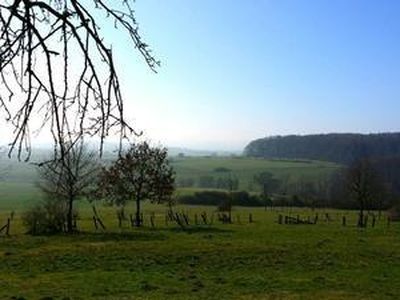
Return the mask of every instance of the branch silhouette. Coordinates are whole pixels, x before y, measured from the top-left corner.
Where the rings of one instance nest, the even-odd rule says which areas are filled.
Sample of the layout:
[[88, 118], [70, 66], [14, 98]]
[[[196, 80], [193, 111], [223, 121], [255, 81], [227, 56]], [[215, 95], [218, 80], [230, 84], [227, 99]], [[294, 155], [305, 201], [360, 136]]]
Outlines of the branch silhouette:
[[39, 131], [48, 124], [54, 141], [55, 151], [60, 151], [61, 158], [83, 135], [100, 136], [100, 154], [102, 154], [105, 139], [114, 128], [120, 137], [120, 142], [132, 136], [141, 134], [125, 121], [123, 98], [114, 59], [112, 48], [101, 35], [100, 19], [109, 19], [114, 27], [126, 34], [132, 42], [132, 47], [137, 50], [151, 70], [156, 72], [161, 63], [154, 58], [148, 45], [142, 41], [132, 5], [133, 1], [125, 0], [108, 2], [101, 0], [84, 1], [76, 0], [50, 0], [44, 1], [16, 0], [1, 0], [0, 5], [0, 77], [2, 88], [0, 92], [0, 108], [6, 115], [6, 119], [13, 127], [13, 138], [10, 144], [9, 155], [17, 151], [19, 160], [26, 150], [28, 161], [31, 151], [31, 133], [30, 128], [32, 116], [37, 113], [43, 118]]

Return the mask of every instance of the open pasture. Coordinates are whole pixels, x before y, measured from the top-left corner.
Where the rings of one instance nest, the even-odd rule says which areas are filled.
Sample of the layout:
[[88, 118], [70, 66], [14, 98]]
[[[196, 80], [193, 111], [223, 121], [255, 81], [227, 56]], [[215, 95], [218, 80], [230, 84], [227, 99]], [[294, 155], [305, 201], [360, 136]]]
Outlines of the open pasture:
[[[356, 225], [357, 212], [351, 211], [296, 209], [279, 209], [265, 211], [261, 208], [235, 207], [232, 214], [233, 224], [223, 224], [217, 220], [216, 208], [203, 206], [174, 206], [175, 212], [184, 212], [189, 216], [190, 225], [183, 229], [173, 222], [165, 223], [166, 205], [144, 204], [145, 227], [139, 229], [131, 227], [127, 219], [119, 229], [116, 208], [97, 205], [98, 212], [105, 224], [106, 230], [95, 230], [91, 206], [85, 200], [77, 203], [79, 210], [78, 228], [80, 232], [73, 235], [43, 236], [28, 236], [20, 218], [25, 210], [43, 197], [35, 184], [37, 178], [32, 167], [25, 169], [21, 167], [9, 168], [0, 185], [0, 229], [14, 211], [9, 238], [0, 233], [0, 299], [163, 299], [167, 298], [174, 299], [398, 299], [400, 295], [400, 224], [393, 223], [388, 226], [386, 218], [382, 217], [374, 228], [358, 229]], [[173, 163], [178, 176], [198, 176], [216, 174], [215, 168], [227, 168], [240, 179], [240, 186], [245, 189], [253, 175], [262, 171], [269, 171], [279, 177], [289, 173], [292, 179], [301, 177], [316, 178], [337, 169], [338, 165], [328, 163], [296, 161], [274, 161], [240, 158], [176, 158]], [[292, 225], [278, 224], [279, 215], [313, 219], [317, 213], [320, 217], [316, 225]], [[194, 225], [195, 215], [201, 224], [200, 214], [207, 212], [208, 224], [214, 214], [213, 224]], [[131, 203], [126, 209], [126, 216], [133, 214], [134, 208]], [[183, 189], [178, 193], [190, 193], [197, 189]], [[346, 216], [347, 226], [342, 226], [342, 216]], [[153, 228], [150, 221], [150, 215], [155, 215]], [[325, 213], [330, 214], [331, 222], [325, 220]], [[250, 213], [253, 222], [249, 223]]]
[[[71, 236], [26, 236], [17, 212], [12, 224], [10, 237], [0, 236], [0, 299], [90, 299], [204, 299], [399, 299], [400, 292], [400, 224], [393, 223], [388, 226], [386, 218], [382, 217], [374, 228], [356, 229], [356, 211], [346, 211], [299, 209], [277, 209], [272, 211], [252, 208], [234, 208], [232, 215], [233, 224], [222, 224], [216, 220], [215, 207], [177, 206], [173, 210], [187, 213], [192, 224], [184, 230], [172, 223], [165, 224], [166, 206], [146, 204], [144, 208], [145, 228], [131, 228], [128, 220], [119, 228], [114, 208], [99, 206], [98, 211], [107, 227], [105, 231], [94, 229], [90, 207], [83, 202], [80, 206], [79, 233]], [[319, 222], [315, 225], [281, 225], [277, 222], [279, 214], [305, 218], [319, 214]], [[193, 225], [195, 214], [199, 215], [205, 211], [210, 219], [214, 212], [213, 225]], [[155, 214], [155, 228], [150, 227], [149, 216]], [[0, 215], [0, 222], [4, 221], [8, 214], [4, 210]], [[341, 226], [342, 215], [347, 216], [347, 226]], [[127, 207], [126, 214], [133, 213], [133, 207]], [[331, 222], [324, 220], [325, 213], [329, 214]], [[252, 214], [253, 223], [249, 223], [249, 214]]]

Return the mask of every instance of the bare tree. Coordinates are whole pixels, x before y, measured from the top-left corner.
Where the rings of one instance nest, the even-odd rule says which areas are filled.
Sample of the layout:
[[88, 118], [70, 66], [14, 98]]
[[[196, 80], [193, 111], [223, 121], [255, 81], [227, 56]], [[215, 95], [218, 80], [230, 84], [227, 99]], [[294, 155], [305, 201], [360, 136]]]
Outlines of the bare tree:
[[265, 206], [265, 210], [267, 209], [267, 205], [270, 204], [272, 209], [272, 202], [270, 198], [270, 195], [275, 192], [279, 188], [280, 182], [275, 178], [274, 177], [272, 173], [265, 171], [254, 176], [253, 179], [254, 182], [261, 187], [261, 194], [264, 201]]
[[149, 67], [155, 72], [160, 63], [152, 55], [148, 45], [143, 42], [138, 30], [138, 25], [132, 5], [135, 0], [108, 1], [104, 0], [83, 1], [79, 0], [0, 0], [0, 109], [6, 113], [6, 120], [15, 128], [9, 154], [16, 148], [20, 159], [22, 151], [27, 150], [27, 160], [30, 154], [30, 126], [34, 113], [42, 116], [43, 122], [39, 130], [48, 124], [57, 150], [62, 158], [68, 150], [67, 145], [71, 146], [83, 135], [100, 136], [100, 151], [102, 151], [104, 140], [114, 128], [120, 135], [120, 141], [132, 134], [138, 134], [125, 120], [122, 94], [111, 46], [106, 42], [101, 33], [101, 24], [105, 18], [110, 21], [110, 26], [114, 26], [131, 38], [133, 48], [137, 49]]
[[118, 158], [109, 168], [104, 168], [100, 175], [99, 188], [102, 193], [104, 198], [108, 199], [112, 204], [123, 205], [126, 201], [133, 200], [136, 202], [136, 211], [135, 224], [137, 227], [141, 226], [141, 201], [148, 200], [158, 203], [165, 202], [170, 202], [174, 191], [174, 185], [175, 175], [173, 170], [168, 161], [167, 154], [167, 149], [163, 148], [151, 147], [147, 142], [137, 144], [133, 144], [129, 150]]
[[41, 180], [38, 185], [44, 193], [51, 198], [61, 203], [64, 208], [67, 232], [71, 233], [73, 230], [73, 219], [74, 203], [79, 197], [84, 196], [90, 191], [90, 188], [94, 183], [99, 167], [95, 153], [88, 150], [81, 139], [80, 141], [70, 148], [70, 150], [65, 154], [64, 161], [57, 158], [46, 163], [39, 165], [39, 173]]
[[368, 160], [365, 159], [357, 161], [350, 166], [347, 171], [347, 178], [348, 190], [351, 196], [357, 203], [359, 207], [359, 212], [358, 227], [365, 227], [365, 210], [373, 209], [375, 202], [381, 198], [384, 193], [384, 186], [377, 173]]

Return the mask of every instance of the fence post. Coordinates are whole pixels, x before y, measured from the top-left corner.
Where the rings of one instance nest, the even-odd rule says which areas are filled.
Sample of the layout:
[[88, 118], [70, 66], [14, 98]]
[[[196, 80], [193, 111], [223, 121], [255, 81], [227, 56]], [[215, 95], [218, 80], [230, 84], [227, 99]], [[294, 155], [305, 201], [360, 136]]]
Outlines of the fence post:
[[98, 230], [98, 226], [96, 217], [95, 216], [91, 217], [93, 218], [93, 222], [96, 230]]
[[283, 222], [283, 217], [280, 213], [278, 219], [278, 224], [282, 224]]
[[10, 228], [10, 218], [8, 218], [7, 221], [6, 235], [9, 236]]

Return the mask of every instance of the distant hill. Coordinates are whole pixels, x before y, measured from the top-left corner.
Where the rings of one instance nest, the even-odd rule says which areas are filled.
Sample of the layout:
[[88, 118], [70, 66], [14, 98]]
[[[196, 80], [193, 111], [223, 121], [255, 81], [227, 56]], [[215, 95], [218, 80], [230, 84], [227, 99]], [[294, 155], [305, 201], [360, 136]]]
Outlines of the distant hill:
[[277, 136], [258, 139], [251, 142], [246, 146], [244, 151], [245, 155], [252, 157], [274, 158], [295, 159], [306, 159], [328, 161], [345, 164], [348, 164], [357, 159], [369, 157], [375, 158], [378, 157], [391, 157], [400, 155], [400, 133], [361, 134], [341, 134], [336, 133], [332, 134], [302, 135]]

